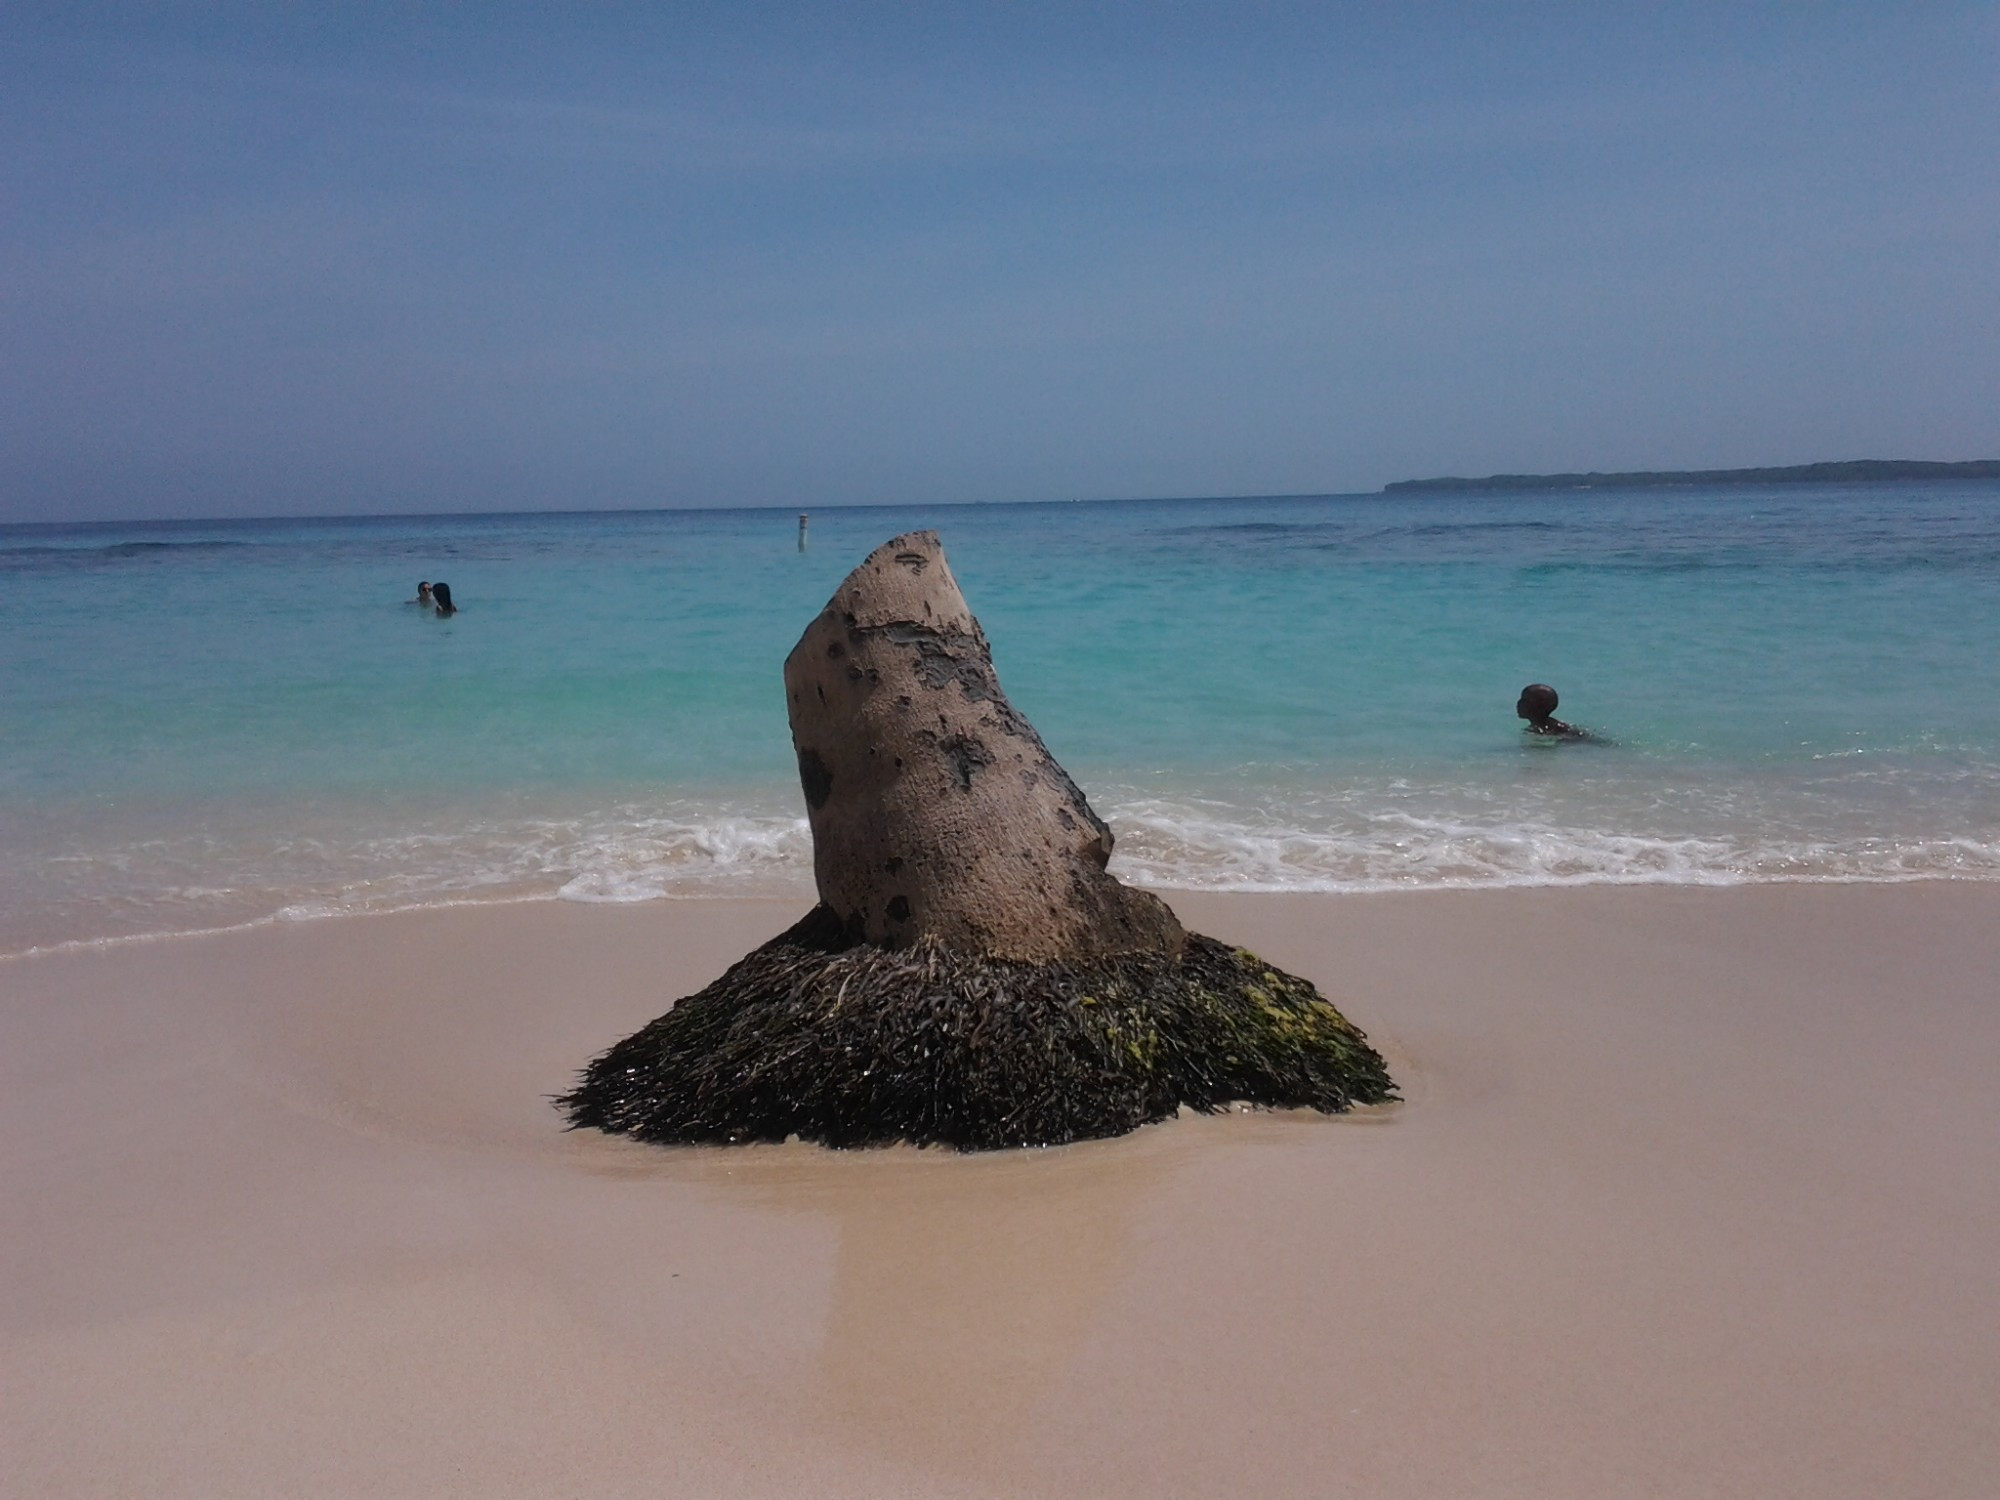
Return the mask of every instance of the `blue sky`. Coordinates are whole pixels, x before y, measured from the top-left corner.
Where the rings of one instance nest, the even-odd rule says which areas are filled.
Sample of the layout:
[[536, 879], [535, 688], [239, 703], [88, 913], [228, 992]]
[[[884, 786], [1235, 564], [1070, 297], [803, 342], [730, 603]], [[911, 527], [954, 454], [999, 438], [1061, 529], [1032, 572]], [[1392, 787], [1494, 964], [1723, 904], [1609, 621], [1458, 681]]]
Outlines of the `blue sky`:
[[770, 504], [797, 505], [1356, 491], [1423, 474], [2000, 456], [2000, 7], [1988, 5], [633, 5], [35, 5], [0, 13], [0, 520]]

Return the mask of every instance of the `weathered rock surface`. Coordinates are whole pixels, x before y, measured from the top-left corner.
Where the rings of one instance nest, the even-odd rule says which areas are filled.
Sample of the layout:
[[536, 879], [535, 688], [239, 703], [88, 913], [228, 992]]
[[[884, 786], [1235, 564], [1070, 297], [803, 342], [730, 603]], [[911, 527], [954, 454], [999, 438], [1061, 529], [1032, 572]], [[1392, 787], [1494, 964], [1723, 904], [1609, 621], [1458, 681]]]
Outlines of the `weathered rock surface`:
[[846, 580], [788, 657], [784, 672], [792, 731], [812, 828], [819, 896], [853, 939], [899, 949], [925, 939], [986, 956], [1037, 960], [1118, 952], [1176, 952], [1185, 936], [1166, 905], [1106, 873], [1113, 834], [999, 687], [987, 641], [950, 572], [935, 532], [900, 535], [876, 550]]

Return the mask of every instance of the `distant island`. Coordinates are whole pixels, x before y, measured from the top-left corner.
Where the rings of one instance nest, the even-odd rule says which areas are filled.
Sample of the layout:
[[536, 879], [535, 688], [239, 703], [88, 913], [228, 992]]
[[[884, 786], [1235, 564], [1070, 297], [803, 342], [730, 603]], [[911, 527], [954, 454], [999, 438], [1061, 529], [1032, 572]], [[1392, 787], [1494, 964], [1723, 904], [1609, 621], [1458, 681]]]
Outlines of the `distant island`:
[[1776, 467], [1708, 470], [1565, 473], [1539, 475], [1498, 474], [1482, 478], [1445, 477], [1399, 481], [1386, 484], [1383, 492], [1533, 490], [1867, 482], [2000, 479], [2000, 460], [1941, 462], [1908, 460], [1857, 460]]

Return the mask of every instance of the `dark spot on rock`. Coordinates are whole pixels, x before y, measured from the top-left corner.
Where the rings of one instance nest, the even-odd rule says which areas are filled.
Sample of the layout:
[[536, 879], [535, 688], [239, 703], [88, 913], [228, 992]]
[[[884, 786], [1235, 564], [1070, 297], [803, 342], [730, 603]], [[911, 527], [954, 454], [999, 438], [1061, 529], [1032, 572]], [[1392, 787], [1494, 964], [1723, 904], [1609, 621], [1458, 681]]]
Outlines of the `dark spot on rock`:
[[889, 901], [886, 908], [888, 917], [893, 921], [900, 922], [908, 920], [911, 909], [907, 897], [899, 894]]
[[912, 706], [913, 700], [909, 695], [899, 695], [895, 703], [899, 709], [907, 710]]
[[830, 771], [816, 751], [810, 748], [799, 750], [798, 761], [801, 783], [810, 809], [816, 811], [824, 806], [830, 795], [833, 779]]
[[901, 856], [892, 856], [885, 863], [884, 868], [886, 872], [892, 875], [899, 873], [905, 862]]
[[837, 659], [845, 655], [845, 647], [839, 640], [828, 643], [826, 653], [829, 658]]
[[1023, 786], [1031, 790], [1039, 785], [1040, 778], [1034, 771], [1024, 770], [1020, 773]]
[[1057, 807], [1056, 816], [1059, 822], [1067, 829], [1073, 830], [1078, 826], [1075, 820], [1065, 808]]
[[915, 552], [903, 552], [896, 555], [895, 561], [905, 567], [914, 575], [920, 575], [928, 563], [928, 558], [923, 554]]
[[858, 665], [850, 664], [845, 671], [849, 681], [858, 682], [863, 680], [864, 675], [863, 671]]
[[950, 761], [962, 790], [970, 791], [974, 773], [995, 763], [993, 755], [981, 742], [967, 735], [959, 734], [939, 739], [939, 748]]

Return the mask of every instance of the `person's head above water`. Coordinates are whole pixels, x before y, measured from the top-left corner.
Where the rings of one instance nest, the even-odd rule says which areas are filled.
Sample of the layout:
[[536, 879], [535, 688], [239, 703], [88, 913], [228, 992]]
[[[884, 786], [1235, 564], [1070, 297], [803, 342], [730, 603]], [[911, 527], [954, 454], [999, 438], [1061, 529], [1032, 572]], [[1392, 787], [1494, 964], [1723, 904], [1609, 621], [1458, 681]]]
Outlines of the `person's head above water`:
[[428, 581], [420, 581], [415, 598], [412, 602], [423, 604], [428, 604], [432, 602], [432, 584]]
[[1540, 682], [1529, 685], [1522, 690], [1516, 708], [1517, 716], [1532, 721], [1547, 720], [1560, 704], [1558, 694], [1552, 686]]
[[431, 598], [436, 607], [437, 614], [441, 616], [449, 616], [457, 612], [452, 600], [449, 584], [440, 581], [431, 585]]
[[1523, 689], [1516, 705], [1516, 714], [1527, 722], [1523, 729], [1528, 735], [1541, 738], [1586, 741], [1599, 740], [1599, 736], [1553, 717], [1559, 699], [1555, 689], [1546, 683], [1533, 683]]

